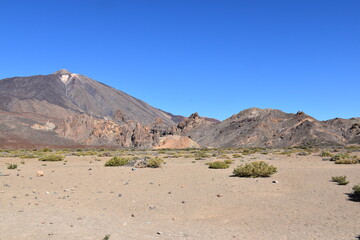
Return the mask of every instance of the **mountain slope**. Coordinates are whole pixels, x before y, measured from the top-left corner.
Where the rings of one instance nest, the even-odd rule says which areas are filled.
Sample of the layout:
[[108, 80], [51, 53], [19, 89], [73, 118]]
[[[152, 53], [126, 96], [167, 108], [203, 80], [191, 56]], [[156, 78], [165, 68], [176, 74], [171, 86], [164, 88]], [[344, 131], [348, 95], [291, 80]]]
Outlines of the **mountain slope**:
[[63, 69], [52, 74], [27, 77], [17, 77], [0, 80], [0, 110], [21, 113], [30, 112], [54, 118], [63, 119], [73, 114], [84, 113], [98, 117], [113, 117], [114, 113], [119, 109], [128, 119], [147, 124], [152, 123], [158, 118], [162, 119], [168, 125], [174, 124], [172, 116], [152, 106], [123, 92], [110, 87], [80, 74], [75, 74]]

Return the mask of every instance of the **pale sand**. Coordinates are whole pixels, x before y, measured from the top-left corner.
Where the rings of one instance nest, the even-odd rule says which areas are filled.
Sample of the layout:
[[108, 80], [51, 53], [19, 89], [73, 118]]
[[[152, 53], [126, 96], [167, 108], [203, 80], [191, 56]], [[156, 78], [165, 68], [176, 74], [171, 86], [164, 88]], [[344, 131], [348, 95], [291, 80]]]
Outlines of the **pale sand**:
[[[332, 162], [324, 161], [318, 156], [291, 156], [255, 154], [244, 158], [272, 159], [267, 161], [277, 167], [279, 172], [270, 178], [244, 178], [230, 177], [235, 166], [242, 162], [239, 158], [227, 170], [209, 170], [202, 160], [192, 163], [193, 159], [166, 159], [167, 163], [160, 169], [138, 169], [134, 171], [129, 167], [103, 167], [107, 158], [91, 162], [95, 157], [67, 157], [68, 162], [46, 162], [47, 166], [36, 159], [25, 159], [25, 165], [20, 164], [21, 159], [0, 158], [0, 171], [11, 176], [0, 176], [0, 240], [18, 239], [102, 239], [109, 233], [111, 239], [300, 239], [355, 239], [360, 233], [360, 203], [349, 200], [346, 194], [350, 192], [353, 185], [360, 183], [360, 165], [336, 165]], [[351, 183], [345, 186], [339, 186], [329, 180], [336, 175], [346, 175]], [[19, 163], [19, 171], [6, 169], [5, 163]], [[36, 177], [36, 170], [44, 170], [44, 177]], [[274, 179], [279, 183], [271, 183]]]

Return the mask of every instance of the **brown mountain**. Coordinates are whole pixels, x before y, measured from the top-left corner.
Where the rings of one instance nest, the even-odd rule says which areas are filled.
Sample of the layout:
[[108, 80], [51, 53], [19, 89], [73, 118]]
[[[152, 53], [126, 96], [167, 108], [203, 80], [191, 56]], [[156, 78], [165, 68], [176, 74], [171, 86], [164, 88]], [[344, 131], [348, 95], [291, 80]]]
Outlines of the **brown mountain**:
[[[110, 87], [80, 74], [75, 74], [63, 69], [48, 75], [41, 75], [26, 77], [16, 77], [0, 80], [0, 146], [14, 146], [60, 145], [93, 144], [104, 144], [108, 143], [113, 144], [113, 141], [107, 141], [103, 139], [88, 141], [81, 141], [77, 138], [70, 137], [65, 134], [60, 134], [62, 128], [67, 122], [82, 119], [79, 116], [85, 115], [95, 121], [108, 121], [113, 120], [118, 124], [130, 125], [121, 127], [132, 129], [132, 126], [137, 124], [140, 126], [150, 125], [160, 119], [164, 126], [170, 126], [176, 123], [176, 119], [181, 118], [181, 116], [176, 116], [153, 107], [148, 104], [125, 93]], [[138, 146], [135, 144], [121, 143], [120, 146]], [[138, 145], [147, 146], [151, 143]], [[92, 131], [90, 128], [86, 131]], [[81, 125], [80, 121], [77, 125]]]
[[267, 109], [250, 108], [230, 117], [222, 122], [216, 123], [206, 122], [197, 115], [192, 116], [192, 121], [186, 120], [178, 124], [175, 131], [190, 137], [202, 146], [215, 147], [252, 147], [256, 146], [275, 147], [287, 147], [304, 145], [321, 146], [326, 146], [343, 145], [353, 143], [360, 144], [360, 123], [359, 119], [336, 119], [325, 121], [319, 121], [312, 117], [302, 112], [295, 114], [291, 114], [285, 113], [279, 110]]
[[59, 119], [64, 119], [68, 116], [80, 113], [85, 113], [97, 117], [113, 117], [115, 111], [120, 110], [129, 119], [147, 124], [153, 122], [158, 118], [160, 118], [169, 125], [176, 123], [172, 120], [173, 116], [153, 107], [148, 104], [125, 93], [82, 75], [72, 73], [63, 69], [51, 74], [26, 77], [17, 77], [5, 79], [0, 81], [0, 110], [11, 112], [24, 113], [30, 112], [52, 118]]
[[240, 112], [221, 122], [215, 119], [200, 117], [196, 112], [189, 117], [178, 116], [155, 108], [146, 103], [127, 94], [82, 75], [71, 73], [66, 70], [60, 70], [52, 74], [24, 77], [17, 77], [0, 80], [0, 147], [16, 148], [49, 146], [54, 147], [73, 147], [106, 145], [108, 146], [146, 148], [173, 146], [190, 147], [199, 145], [205, 147], [239, 147], [252, 146], [285, 147], [304, 145], [329, 146], [337, 145], [360, 144], [360, 118], [344, 119], [339, 118], [326, 121], [320, 121], [302, 112], [294, 114], [285, 113], [279, 110], [251, 108]]

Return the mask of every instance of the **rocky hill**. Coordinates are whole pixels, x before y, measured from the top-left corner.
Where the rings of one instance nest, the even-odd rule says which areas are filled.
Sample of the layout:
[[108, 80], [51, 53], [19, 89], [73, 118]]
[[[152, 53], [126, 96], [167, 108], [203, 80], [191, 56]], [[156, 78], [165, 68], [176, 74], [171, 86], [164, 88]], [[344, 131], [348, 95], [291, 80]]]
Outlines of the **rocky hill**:
[[252, 147], [256, 146], [273, 147], [287, 147], [303, 145], [322, 146], [326, 146], [343, 145], [353, 143], [360, 144], [360, 123], [359, 119], [334, 119], [326, 121], [319, 121], [312, 117], [300, 112], [293, 114], [285, 113], [279, 110], [269, 109], [250, 108], [230, 117], [222, 122], [216, 123], [199, 123], [203, 121], [196, 115], [190, 117], [191, 121], [187, 120], [178, 124], [176, 128], [180, 134], [188, 136], [202, 146], [215, 147]]

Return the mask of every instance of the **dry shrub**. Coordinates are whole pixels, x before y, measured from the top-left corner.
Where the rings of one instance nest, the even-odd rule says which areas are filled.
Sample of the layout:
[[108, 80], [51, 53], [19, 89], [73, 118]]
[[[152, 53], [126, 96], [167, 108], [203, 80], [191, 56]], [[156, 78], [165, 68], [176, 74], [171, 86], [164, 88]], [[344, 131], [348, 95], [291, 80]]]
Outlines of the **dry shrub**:
[[241, 165], [234, 169], [233, 173], [235, 176], [242, 177], [268, 177], [277, 172], [277, 168], [271, 165], [270, 165], [263, 161], [255, 161], [257, 162], [248, 163], [244, 165]]

